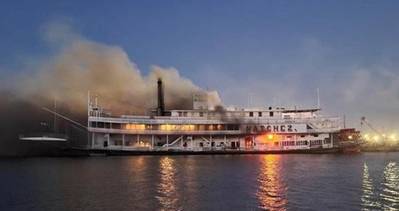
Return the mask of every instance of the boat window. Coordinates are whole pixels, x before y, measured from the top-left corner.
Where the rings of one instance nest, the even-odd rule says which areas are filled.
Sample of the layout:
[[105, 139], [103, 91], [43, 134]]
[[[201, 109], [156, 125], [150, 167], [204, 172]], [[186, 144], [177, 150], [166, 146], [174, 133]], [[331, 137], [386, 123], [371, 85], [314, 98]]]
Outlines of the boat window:
[[110, 128], [111, 127], [110, 123], [104, 123], [104, 128]]
[[258, 112], [258, 116], [261, 117], [262, 117], [262, 112]]
[[274, 112], [269, 112], [269, 116], [272, 117], [274, 116]]
[[199, 116], [202, 117], [204, 116], [203, 112], [199, 112]]
[[249, 112], [249, 116], [252, 117], [253, 117], [253, 112]]
[[318, 137], [318, 134], [313, 134], [314, 137]]
[[112, 129], [121, 129], [121, 124], [119, 123], [113, 123], [112, 125]]
[[104, 128], [104, 122], [98, 122], [97, 125], [97, 127], [102, 128]]
[[232, 124], [228, 124], [230, 125], [227, 125], [227, 130], [239, 130], [239, 125]]

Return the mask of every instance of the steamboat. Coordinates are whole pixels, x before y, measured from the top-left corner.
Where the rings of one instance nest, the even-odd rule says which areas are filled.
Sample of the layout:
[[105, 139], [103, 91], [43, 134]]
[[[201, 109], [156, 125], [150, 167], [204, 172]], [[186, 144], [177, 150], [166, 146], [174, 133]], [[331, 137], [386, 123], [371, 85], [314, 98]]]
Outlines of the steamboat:
[[92, 154], [184, 154], [265, 153], [321, 153], [344, 152], [355, 152], [359, 150], [360, 140], [360, 133], [352, 128], [345, 128], [343, 118], [336, 116], [325, 116], [320, 114], [320, 107], [298, 109], [294, 108], [272, 107], [250, 108], [244, 108], [213, 106], [209, 104], [207, 94], [193, 95], [192, 109], [186, 110], [169, 110], [165, 109], [162, 79], [157, 81], [157, 108], [151, 111], [149, 115], [131, 115], [113, 116], [98, 105], [96, 98], [93, 102], [89, 95], [88, 102], [88, 122], [87, 129], [89, 133], [87, 150]]

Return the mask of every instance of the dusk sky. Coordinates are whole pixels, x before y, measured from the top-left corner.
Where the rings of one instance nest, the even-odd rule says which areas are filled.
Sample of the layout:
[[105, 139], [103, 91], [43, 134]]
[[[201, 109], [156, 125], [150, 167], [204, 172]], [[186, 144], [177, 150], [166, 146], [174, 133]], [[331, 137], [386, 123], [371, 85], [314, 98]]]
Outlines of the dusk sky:
[[56, 45], [44, 37], [44, 30], [49, 24], [58, 23], [71, 29], [78, 35], [95, 42], [122, 48], [145, 76], [151, 65], [177, 68], [182, 76], [191, 80], [197, 85], [206, 89], [217, 90], [226, 105], [230, 104], [247, 106], [249, 101], [252, 106], [270, 105], [299, 106], [316, 106], [316, 88], [320, 89], [321, 106], [326, 114], [339, 115], [346, 114], [349, 122], [354, 126], [359, 127], [360, 117], [365, 116], [379, 127], [399, 131], [399, 68], [399, 1], [209, 1], [71, 1], [2, 1], [0, 9], [0, 76], [12, 75], [29, 70], [32, 64], [44, 62], [58, 51]]

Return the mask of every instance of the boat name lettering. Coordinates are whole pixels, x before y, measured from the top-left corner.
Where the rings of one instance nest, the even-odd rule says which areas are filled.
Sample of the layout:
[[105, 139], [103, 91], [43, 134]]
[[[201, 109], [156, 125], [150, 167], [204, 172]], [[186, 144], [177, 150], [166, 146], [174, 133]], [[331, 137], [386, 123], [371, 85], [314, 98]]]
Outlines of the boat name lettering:
[[281, 125], [247, 125], [246, 127], [246, 131], [249, 132], [255, 132], [253, 133], [260, 132], [286, 132], [290, 133], [299, 132], [301, 132], [297, 129], [302, 130], [298, 128], [291, 124], [285, 124]]

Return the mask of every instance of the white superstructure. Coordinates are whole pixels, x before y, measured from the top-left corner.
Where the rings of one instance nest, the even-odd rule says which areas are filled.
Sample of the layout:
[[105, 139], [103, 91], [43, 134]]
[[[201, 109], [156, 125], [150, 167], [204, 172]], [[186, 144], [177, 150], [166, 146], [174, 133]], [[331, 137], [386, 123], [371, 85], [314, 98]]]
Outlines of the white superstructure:
[[89, 144], [90, 149], [157, 151], [210, 151], [237, 150], [260, 151], [306, 150], [319, 149], [331, 149], [337, 146], [337, 141], [343, 128], [343, 120], [339, 117], [329, 117], [319, 115], [319, 108], [297, 109], [290, 109], [278, 107], [244, 108], [234, 108], [210, 107], [198, 97], [193, 97], [193, 110], [162, 110], [163, 102], [159, 102], [159, 107], [152, 115], [146, 116], [125, 115], [116, 117], [104, 114], [99, 106], [89, 102], [88, 123], [88, 129], [90, 133]]

